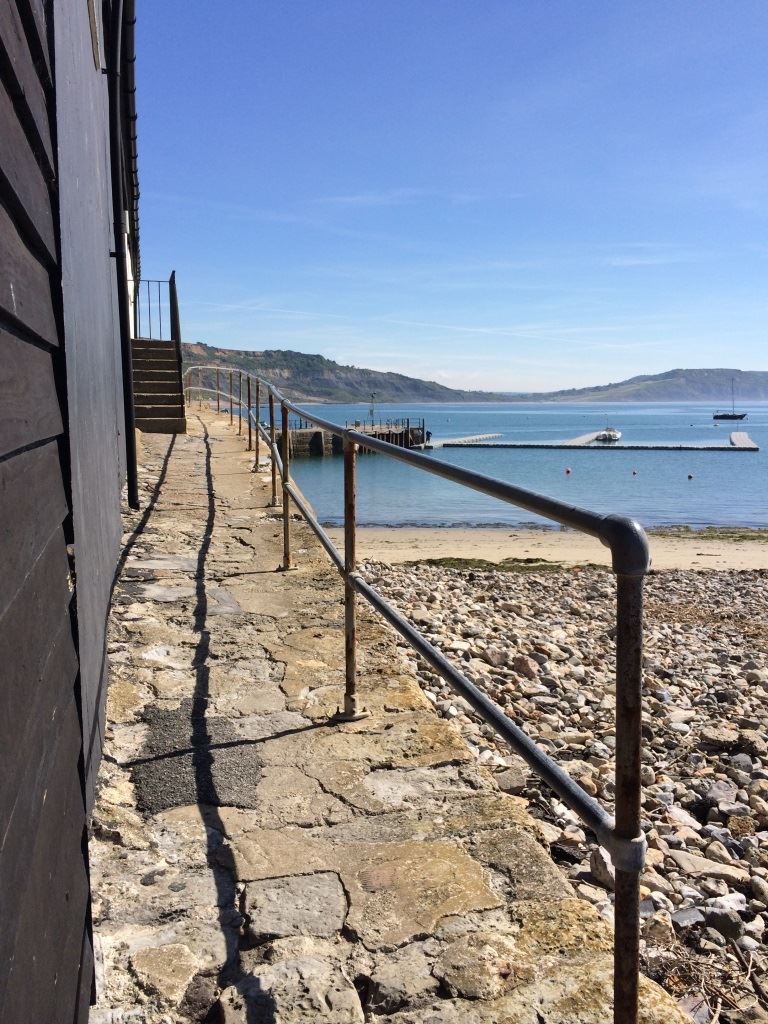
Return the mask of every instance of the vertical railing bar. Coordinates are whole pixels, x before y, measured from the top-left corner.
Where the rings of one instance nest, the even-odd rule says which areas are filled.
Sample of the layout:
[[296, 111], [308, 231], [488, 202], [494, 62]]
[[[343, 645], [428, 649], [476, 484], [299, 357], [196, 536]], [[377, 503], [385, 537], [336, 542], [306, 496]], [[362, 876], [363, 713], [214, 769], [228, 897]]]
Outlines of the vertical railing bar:
[[159, 336], [160, 340], [163, 340], [162, 319], [161, 285], [159, 279], [157, 283], [158, 301], [159, 331]]
[[230, 426], [233, 422], [233, 397], [234, 393], [233, 388], [233, 372], [231, 369], [229, 372], [229, 406]]
[[248, 450], [252, 451], [252, 433], [251, 410], [251, 378], [249, 373], [246, 378], [247, 396], [247, 411], [248, 433]]
[[152, 331], [151, 303], [150, 282], [151, 281], [147, 280], [147, 299], [148, 307], [149, 329], [149, 337], [151, 340], [153, 336]]
[[[633, 840], [641, 836], [641, 791], [640, 782], [642, 721], [643, 576], [617, 575], [616, 634], [616, 768], [615, 834], [619, 840]], [[639, 952], [640, 932], [639, 903], [639, 872], [622, 870], [617, 866], [615, 873], [614, 934], [614, 1024], [636, 1024], [638, 1017]]]
[[220, 372], [218, 368], [216, 368], [216, 395], [217, 413], [220, 413]]
[[281, 421], [282, 487], [283, 539], [283, 570], [288, 571], [291, 567], [290, 520], [290, 500], [289, 493], [287, 488], [290, 482], [290, 444], [289, 413], [284, 403], [281, 403]]
[[255, 407], [255, 420], [256, 424], [255, 439], [254, 471], [258, 471], [259, 467], [260, 449], [260, 381], [257, 377], [256, 382]]
[[277, 507], [277, 467], [275, 455], [276, 453], [276, 438], [275, 421], [274, 396], [270, 388], [269, 395], [270, 442], [271, 466], [271, 485], [272, 495], [270, 503], [272, 507]]
[[344, 706], [337, 713], [337, 717], [343, 720], [355, 720], [367, 716], [365, 709], [360, 707], [357, 690], [356, 647], [356, 593], [349, 576], [356, 571], [356, 462], [357, 444], [345, 437], [343, 450], [344, 466], [344, 574], [345, 636], [345, 683]]
[[202, 407], [202, 398], [203, 394], [202, 387], [202, 367], [198, 371], [198, 407], [201, 411]]
[[242, 415], [242, 371], [238, 371], [238, 435], [242, 435], [242, 424], [243, 420]]

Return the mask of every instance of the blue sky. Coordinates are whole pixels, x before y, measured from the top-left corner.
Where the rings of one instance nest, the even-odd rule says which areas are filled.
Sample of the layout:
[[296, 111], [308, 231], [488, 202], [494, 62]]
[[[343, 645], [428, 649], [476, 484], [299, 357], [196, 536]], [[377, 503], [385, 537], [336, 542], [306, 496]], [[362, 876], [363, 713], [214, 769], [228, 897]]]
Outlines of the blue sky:
[[200, 0], [139, 0], [137, 40], [142, 262], [146, 278], [178, 271], [184, 339], [243, 349], [290, 348], [376, 369], [390, 369], [466, 388], [522, 390], [589, 385], [685, 365], [765, 369], [768, 331], [768, 77], [765, 73], [768, 4], [761, 2], [566, 0], [278, 0], [205, 3]]

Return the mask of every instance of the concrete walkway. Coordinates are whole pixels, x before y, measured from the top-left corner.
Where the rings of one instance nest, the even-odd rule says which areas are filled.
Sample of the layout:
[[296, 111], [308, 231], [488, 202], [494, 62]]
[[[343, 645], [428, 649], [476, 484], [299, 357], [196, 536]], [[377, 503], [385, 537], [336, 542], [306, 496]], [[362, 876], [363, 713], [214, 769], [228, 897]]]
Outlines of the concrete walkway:
[[[145, 511], [127, 516], [124, 563], [111, 622], [108, 739], [93, 830], [92, 864], [99, 1001], [91, 1016], [96, 1024], [208, 1022], [235, 1024], [386, 1021], [431, 1024], [596, 1024], [611, 1021], [611, 931], [590, 905], [576, 898], [547, 853], [523, 800], [499, 790], [492, 772], [478, 764], [453, 725], [434, 714], [384, 626], [364, 611], [359, 629], [362, 696], [373, 715], [355, 724], [330, 724], [343, 690], [343, 610], [341, 586], [305, 524], [294, 524], [297, 572], [279, 573], [282, 527], [268, 506], [268, 473], [251, 473], [252, 460], [226, 417], [190, 412], [187, 436], [142, 438]], [[659, 988], [643, 984], [643, 1021], [670, 1024], [686, 1019]]]

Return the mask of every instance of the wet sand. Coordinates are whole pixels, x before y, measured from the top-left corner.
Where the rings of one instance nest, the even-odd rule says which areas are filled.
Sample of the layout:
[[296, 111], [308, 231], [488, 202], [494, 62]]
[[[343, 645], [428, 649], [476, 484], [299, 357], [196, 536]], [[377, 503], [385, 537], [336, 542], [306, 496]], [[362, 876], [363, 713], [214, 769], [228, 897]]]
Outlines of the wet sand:
[[[357, 560], [371, 559], [397, 563], [428, 559], [456, 558], [477, 559], [498, 562], [508, 558], [533, 559], [568, 565], [591, 563], [610, 565], [610, 553], [598, 540], [567, 530], [488, 528], [402, 528], [360, 527], [357, 536]], [[754, 538], [745, 538], [742, 534], [717, 536], [691, 534], [650, 536], [652, 566], [659, 569], [768, 569], [768, 540], [765, 532], [756, 533]], [[330, 527], [329, 533], [339, 548], [343, 550], [343, 529]]]

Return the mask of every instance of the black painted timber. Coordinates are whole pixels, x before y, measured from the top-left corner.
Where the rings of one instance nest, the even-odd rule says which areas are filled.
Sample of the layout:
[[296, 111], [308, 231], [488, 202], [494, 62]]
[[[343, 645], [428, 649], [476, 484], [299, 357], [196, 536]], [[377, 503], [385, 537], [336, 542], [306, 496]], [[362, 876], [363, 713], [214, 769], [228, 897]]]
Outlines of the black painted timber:
[[105, 630], [120, 539], [122, 403], [111, 224], [106, 85], [98, 57], [110, 5], [69, 0], [1, 0], [0, 5], [0, 524], [0, 662], [3, 679], [0, 701], [0, 1021], [12, 1024], [86, 1024], [93, 986], [86, 824], [101, 747], [105, 686]]

